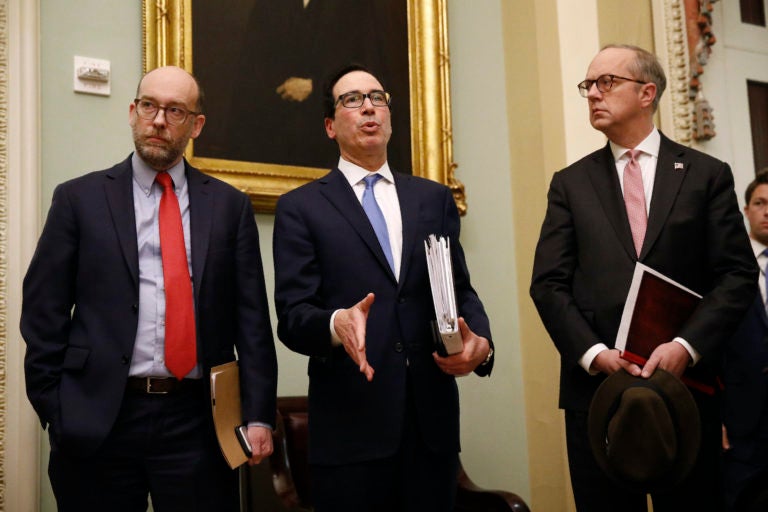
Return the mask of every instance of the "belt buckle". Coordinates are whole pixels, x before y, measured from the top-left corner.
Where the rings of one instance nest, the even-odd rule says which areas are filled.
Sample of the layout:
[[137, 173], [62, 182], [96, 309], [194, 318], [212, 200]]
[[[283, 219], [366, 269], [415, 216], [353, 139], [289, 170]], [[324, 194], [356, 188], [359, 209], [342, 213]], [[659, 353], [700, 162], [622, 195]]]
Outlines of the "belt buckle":
[[146, 393], [149, 394], [157, 394], [161, 395], [170, 393], [167, 391], [154, 391], [152, 388], [152, 378], [147, 376], [146, 381]]

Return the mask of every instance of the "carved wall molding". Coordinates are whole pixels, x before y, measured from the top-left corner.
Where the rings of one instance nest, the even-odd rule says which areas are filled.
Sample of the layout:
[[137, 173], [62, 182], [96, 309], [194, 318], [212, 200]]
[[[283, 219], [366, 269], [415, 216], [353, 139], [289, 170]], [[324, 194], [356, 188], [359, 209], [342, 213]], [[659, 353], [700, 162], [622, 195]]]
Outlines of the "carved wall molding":
[[662, 108], [660, 112], [662, 129], [671, 137], [678, 142], [685, 145], [690, 145], [692, 141], [693, 111], [689, 96], [689, 87], [690, 77], [684, 5], [681, 0], [654, 0], [653, 9], [656, 38], [656, 52], [662, 61], [666, 61], [667, 85], [667, 93], [662, 99]]
[[652, 0], [652, 5], [656, 46], [656, 53], [665, 64], [668, 81], [667, 88], [668, 92], [662, 99], [662, 109], [660, 109], [661, 125], [664, 130], [677, 141], [688, 146], [695, 142], [708, 140], [715, 136], [713, 109], [705, 98], [701, 78], [716, 40], [712, 28], [712, 17], [713, 5], [718, 0]]

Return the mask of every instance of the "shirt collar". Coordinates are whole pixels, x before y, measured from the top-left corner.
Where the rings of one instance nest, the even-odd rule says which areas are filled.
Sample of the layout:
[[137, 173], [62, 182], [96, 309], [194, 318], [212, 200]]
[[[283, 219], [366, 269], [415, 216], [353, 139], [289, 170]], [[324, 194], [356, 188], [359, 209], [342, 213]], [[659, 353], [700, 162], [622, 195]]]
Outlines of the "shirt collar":
[[765, 251], [767, 247], [766, 246], [750, 237], [749, 239], [756, 259]]
[[619, 161], [630, 149], [635, 149], [658, 159], [659, 150], [661, 141], [660, 133], [655, 126], [652, 130], [649, 134], [643, 141], [634, 148], [626, 148], [611, 141], [609, 141], [610, 148], [612, 152], [615, 161]]
[[[134, 180], [140, 187], [143, 192], [149, 197], [150, 191], [158, 172], [152, 168], [134, 151], [131, 160]], [[167, 171], [173, 181], [175, 190], [180, 190], [185, 184], [186, 180], [184, 159], [183, 158], [176, 164]]]
[[[372, 173], [369, 171], [340, 157], [338, 164], [338, 168], [342, 173], [350, 184], [352, 187]], [[375, 173], [381, 174], [382, 178], [390, 183], [394, 183], [394, 180], [392, 172], [386, 161]]]

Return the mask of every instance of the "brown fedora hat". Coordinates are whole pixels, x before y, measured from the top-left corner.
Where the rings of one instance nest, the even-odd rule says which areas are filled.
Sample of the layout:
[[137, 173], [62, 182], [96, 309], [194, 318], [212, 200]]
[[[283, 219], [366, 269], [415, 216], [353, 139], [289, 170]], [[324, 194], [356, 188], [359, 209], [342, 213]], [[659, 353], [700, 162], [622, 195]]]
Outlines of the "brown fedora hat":
[[648, 380], [633, 376], [622, 370], [610, 375], [597, 389], [590, 405], [588, 420], [588, 433], [592, 451], [599, 465], [607, 475], [626, 488], [638, 492], [654, 492], [671, 488], [683, 480], [695, 463], [700, 445], [701, 433], [698, 408], [689, 390], [677, 377], [658, 368]]

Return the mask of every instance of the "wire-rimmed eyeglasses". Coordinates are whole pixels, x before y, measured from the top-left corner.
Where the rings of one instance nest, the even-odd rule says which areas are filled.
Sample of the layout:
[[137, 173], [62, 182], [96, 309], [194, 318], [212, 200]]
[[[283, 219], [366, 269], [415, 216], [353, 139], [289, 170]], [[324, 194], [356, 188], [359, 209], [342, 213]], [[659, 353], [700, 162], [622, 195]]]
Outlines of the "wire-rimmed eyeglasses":
[[183, 123], [189, 115], [197, 116], [203, 114], [200, 112], [190, 111], [178, 106], [161, 106], [149, 100], [145, 99], [136, 98], [134, 102], [138, 116], [146, 120], [154, 120], [160, 110], [164, 110], [166, 122], [170, 125], [178, 125]]
[[373, 106], [383, 107], [384, 106], [389, 106], [391, 98], [391, 95], [387, 91], [375, 90], [368, 93], [356, 92], [350, 92], [343, 94], [338, 97], [335, 105], [341, 104], [343, 107], [350, 108], [358, 108], [362, 106], [366, 98], [368, 98]]
[[588, 97], [589, 92], [593, 84], [597, 86], [598, 91], [602, 93], [606, 93], [612, 89], [615, 80], [622, 80], [629, 81], [641, 84], [647, 84], [648, 82], [633, 79], [610, 74], [600, 75], [597, 79], [586, 79], [577, 85], [580, 95], [585, 98]]

